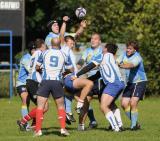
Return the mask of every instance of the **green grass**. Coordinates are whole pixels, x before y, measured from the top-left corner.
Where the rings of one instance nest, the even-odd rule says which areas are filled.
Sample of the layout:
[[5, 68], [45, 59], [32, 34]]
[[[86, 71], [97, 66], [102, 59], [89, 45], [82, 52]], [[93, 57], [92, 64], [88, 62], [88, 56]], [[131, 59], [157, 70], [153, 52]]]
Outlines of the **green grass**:
[[[46, 114], [45, 117], [43, 124], [43, 130], [44, 136], [36, 138], [33, 138], [33, 132], [20, 132], [16, 124], [16, 120], [21, 118], [20, 117], [20, 99], [17, 95], [17, 97], [14, 97], [10, 102], [9, 99], [0, 99], [0, 141], [33, 141], [31, 140], [38, 141], [62, 141], [60, 140], [67, 141], [106, 141], [104, 140], [111, 141], [159, 141], [160, 139], [160, 99], [158, 98], [150, 98], [145, 100], [139, 104], [139, 109], [140, 115], [139, 120], [142, 126], [142, 130], [136, 131], [125, 131], [120, 133], [116, 133], [103, 130], [108, 126], [108, 122], [107, 122], [102, 114], [99, 109], [99, 105], [97, 100], [93, 100], [92, 105], [94, 109], [95, 113], [95, 115], [99, 124], [98, 128], [96, 130], [92, 130], [81, 132], [77, 131], [77, 122], [71, 126], [67, 126], [69, 131], [71, 135], [68, 137], [60, 137], [59, 134], [59, 125], [58, 123], [56, 110], [54, 105], [52, 99], [50, 99], [49, 104], [50, 105], [49, 110]], [[121, 111], [124, 124], [125, 127], [129, 127], [129, 122], [128, 120], [124, 114], [125, 113]], [[88, 126], [88, 121], [87, 119], [86, 126]], [[77, 119], [77, 116], [75, 112], [76, 117]], [[33, 107], [32, 104], [31, 107]]]

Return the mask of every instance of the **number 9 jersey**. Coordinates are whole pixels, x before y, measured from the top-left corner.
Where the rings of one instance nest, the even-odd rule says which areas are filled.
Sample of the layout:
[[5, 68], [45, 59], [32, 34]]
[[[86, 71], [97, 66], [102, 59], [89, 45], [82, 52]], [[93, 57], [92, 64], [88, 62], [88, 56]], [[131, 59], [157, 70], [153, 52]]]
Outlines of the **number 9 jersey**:
[[64, 54], [63, 54], [61, 50], [57, 49], [53, 49], [53, 48], [48, 50], [42, 54], [41, 55], [38, 60], [37, 63], [38, 66], [44, 65], [43, 66], [42, 80], [59, 80], [61, 79], [61, 75], [63, 70], [64, 64], [66, 60], [66, 58]]

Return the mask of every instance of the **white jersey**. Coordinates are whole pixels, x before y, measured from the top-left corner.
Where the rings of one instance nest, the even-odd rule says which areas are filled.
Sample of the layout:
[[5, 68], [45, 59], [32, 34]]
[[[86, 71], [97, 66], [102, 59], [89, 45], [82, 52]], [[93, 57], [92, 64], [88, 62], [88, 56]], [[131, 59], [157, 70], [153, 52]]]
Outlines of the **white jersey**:
[[37, 65], [39, 66], [43, 65], [42, 81], [43, 80], [60, 80], [61, 78], [62, 72], [64, 65], [66, 61], [66, 57], [65, 56], [62, 52], [61, 50], [57, 49], [50, 49], [48, 50], [41, 55], [38, 60]]
[[68, 69], [69, 69], [73, 67], [74, 69], [75, 75], [78, 71], [76, 64], [76, 58], [72, 50], [72, 48], [71, 50], [68, 46], [64, 45], [65, 46], [62, 46], [61, 50], [64, 54], [65, 55], [67, 60], [66, 59], [65, 68]]
[[103, 80], [106, 85], [109, 81], [109, 83], [114, 83], [116, 81], [122, 81], [122, 79], [120, 71], [117, 64], [116, 63], [115, 59], [112, 53], [108, 53], [104, 54], [102, 62], [100, 64], [100, 72]]
[[40, 73], [36, 71], [36, 66], [38, 59], [40, 56], [42, 52], [40, 50], [36, 50], [32, 56], [31, 57], [30, 67], [29, 71], [29, 75], [28, 79], [31, 79], [40, 83], [42, 79], [41, 74]]

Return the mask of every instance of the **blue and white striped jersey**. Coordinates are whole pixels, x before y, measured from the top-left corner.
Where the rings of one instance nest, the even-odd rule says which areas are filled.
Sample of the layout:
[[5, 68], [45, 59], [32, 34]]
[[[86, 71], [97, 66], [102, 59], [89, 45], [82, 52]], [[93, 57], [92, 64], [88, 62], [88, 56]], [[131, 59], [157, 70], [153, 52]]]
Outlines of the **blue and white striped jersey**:
[[[100, 64], [100, 70], [101, 76], [105, 84], [109, 83], [113, 83], [117, 81], [122, 81], [122, 77], [118, 66], [116, 63], [115, 59], [112, 53], [108, 53], [104, 54], [102, 61]], [[97, 61], [100, 62], [100, 61], [101, 60]]]
[[62, 46], [61, 50], [64, 54], [65, 55], [67, 60], [66, 61], [65, 65], [65, 69], [69, 69], [74, 68], [74, 73], [76, 74], [78, 71], [76, 64], [76, 58], [72, 50], [72, 48], [71, 50], [68, 46], [64, 45], [65, 46]]
[[42, 79], [41, 74], [40, 73], [36, 71], [36, 66], [38, 59], [40, 56], [42, 52], [40, 51], [42, 50], [36, 50], [32, 56], [31, 57], [30, 66], [28, 79], [31, 79], [40, 83]]
[[40, 56], [37, 62], [38, 67], [39, 66], [43, 65], [42, 78], [42, 80], [61, 80], [62, 73], [64, 65], [66, 61], [66, 57], [61, 50], [57, 49], [52, 49], [54, 48], [50, 49], [49, 49]]

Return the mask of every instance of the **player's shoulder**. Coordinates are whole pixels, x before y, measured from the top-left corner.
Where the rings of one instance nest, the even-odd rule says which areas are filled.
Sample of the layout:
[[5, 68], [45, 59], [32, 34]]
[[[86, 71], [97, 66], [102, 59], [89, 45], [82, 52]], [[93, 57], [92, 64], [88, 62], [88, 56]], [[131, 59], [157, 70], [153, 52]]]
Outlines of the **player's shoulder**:
[[70, 49], [66, 44], [62, 46], [60, 50], [64, 53], [67, 54], [69, 53]]
[[59, 37], [59, 34], [56, 34], [52, 32], [48, 32], [50, 33], [45, 37], [47, 38], [48, 37], [55, 38]]
[[88, 52], [87, 53], [92, 51], [92, 49], [93, 48], [89, 47], [85, 49], [84, 52]]
[[42, 53], [42, 51], [40, 50], [36, 50], [35, 53], [36, 56], [40, 56]]
[[26, 60], [31, 58], [31, 55], [28, 53], [27, 53], [22, 56], [22, 60]]
[[139, 52], [135, 52], [136, 53], [132, 56], [135, 58], [143, 60], [142, 59], [142, 58]]
[[107, 53], [104, 54], [104, 56], [109, 57], [114, 57], [112, 53], [107, 52]]

